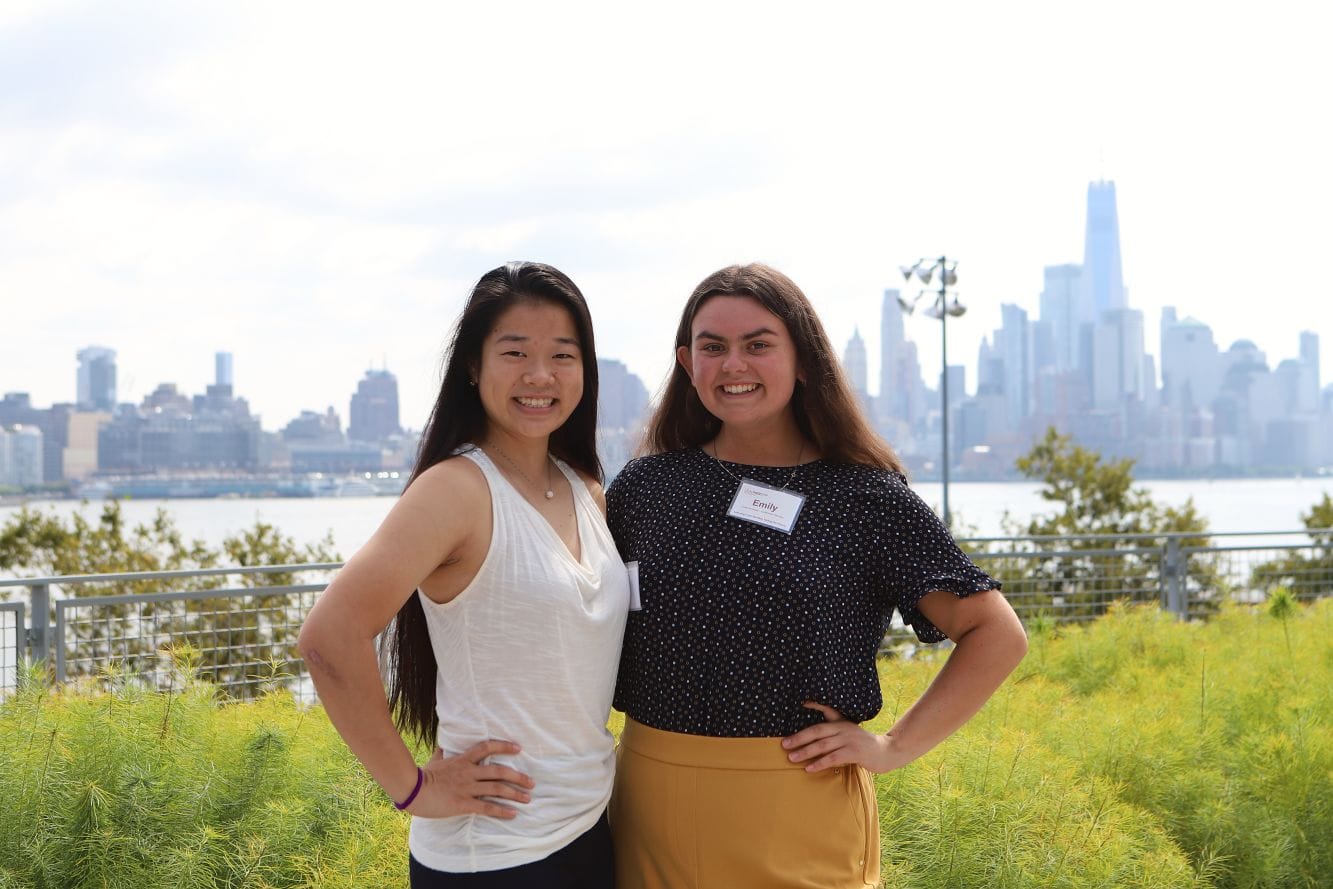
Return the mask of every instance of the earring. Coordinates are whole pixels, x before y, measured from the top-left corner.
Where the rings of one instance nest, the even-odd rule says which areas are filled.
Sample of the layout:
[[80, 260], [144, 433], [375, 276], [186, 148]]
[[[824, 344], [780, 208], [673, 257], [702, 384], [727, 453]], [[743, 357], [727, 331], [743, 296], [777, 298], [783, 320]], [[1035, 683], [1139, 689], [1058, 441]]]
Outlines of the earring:
[[469, 385], [473, 387], [477, 386], [476, 380], [469, 380]]

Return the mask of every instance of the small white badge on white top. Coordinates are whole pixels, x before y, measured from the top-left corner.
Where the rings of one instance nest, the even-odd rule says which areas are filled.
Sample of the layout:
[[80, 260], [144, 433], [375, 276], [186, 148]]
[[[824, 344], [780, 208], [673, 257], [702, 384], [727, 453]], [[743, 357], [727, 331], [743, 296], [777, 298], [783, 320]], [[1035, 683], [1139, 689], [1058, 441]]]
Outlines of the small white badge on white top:
[[806, 499], [802, 494], [770, 486], [745, 477], [741, 482], [728, 511], [728, 516], [778, 530], [790, 535]]
[[630, 592], [629, 607], [629, 611], [638, 611], [642, 608], [640, 595], [639, 572], [639, 561], [630, 561], [625, 564], [627, 571]]

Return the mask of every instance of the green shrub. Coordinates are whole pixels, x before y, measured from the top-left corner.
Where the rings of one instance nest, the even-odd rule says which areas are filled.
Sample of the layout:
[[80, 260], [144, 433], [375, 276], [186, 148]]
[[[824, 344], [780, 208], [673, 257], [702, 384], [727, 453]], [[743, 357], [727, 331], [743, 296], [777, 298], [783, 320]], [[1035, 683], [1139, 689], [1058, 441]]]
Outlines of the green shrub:
[[[1305, 607], [1278, 598], [1263, 608], [1227, 607], [1206, 623], [1182, 623], [1151, 608], [1118, 607], [1093, 625], [1033, 627], [1031, 652], [1014, 676], [965, 729], [916, 764], [878, 778], [885, 887], [943, 887], [1196, 887], [1202, 889], [1329, 886], [1333, 857], [1333, 599]], [[99, 682], [52, 691], [33, 670], [0, 708], [0, 748], [6, 753], [0, 793], [0, 888], [95, 887], [380, 887], [406, 884], [406, 824], [347, 751], [319, 708], [303, 709], [280, 691], [248, 703], [223, 702], [208, 685], [182, 680], [173, 694], [147, 690], [131, 676], [104, 675]], [[886, 709], [871, 725], [881, 731], [922, 693], [944, 660], [942, 651], [880, 663]]]
[[71, 689], [55, 692], [32, 685], [5, 703], [0, 714], [0, 745], [6, 752], [5, 778], [0, 783], [0, 887], [170, 887], [174, 889], [213, 887], [389, 886], [406, 884], [405, 819], [388, 804], [349, 754], [321, 711], [301, 709], [281, 691], [247, 704], [221, 704], [210, 686], [192, 682], [177, 694], [148, 692], [127, 680], [108, 693]]

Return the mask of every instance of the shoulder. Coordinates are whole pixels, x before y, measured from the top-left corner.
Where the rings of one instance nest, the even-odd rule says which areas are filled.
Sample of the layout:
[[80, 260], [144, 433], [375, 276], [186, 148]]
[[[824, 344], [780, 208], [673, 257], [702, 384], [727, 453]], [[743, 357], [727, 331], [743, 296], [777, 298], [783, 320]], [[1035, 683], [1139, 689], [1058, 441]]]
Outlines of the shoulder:
[[605, 515], [606, 510], [606, 493], [601, 481], [585, 472], [581, 470], [571, 467], [572, 470], [583, 483], [594, 501], [600, 508]]
[[481, 469], [473, 460], [462, 455], [457, 455], [448, 458], [430, 467], [417, 476], [403, 493], [403, 498], [438, 503], [446, 503], [455, 508], [461, 501], [465, 504], [474, 500], [489, 500], [489, 486]]
[[850, 488], [889, 497], [900, 497], [910, 494], [911, 490], [904, 476], [891, 470], [863, 464], [826, 463], [828, 477], [839, 484]]
[[692, 448], [648, 455], [631, 460], [624, 466], [611, 483], [610, 492], [614, 496], [642, 489], [664, 478], [674, 478], [693, 465], [695, 456], [699, 454], [698, 450]]

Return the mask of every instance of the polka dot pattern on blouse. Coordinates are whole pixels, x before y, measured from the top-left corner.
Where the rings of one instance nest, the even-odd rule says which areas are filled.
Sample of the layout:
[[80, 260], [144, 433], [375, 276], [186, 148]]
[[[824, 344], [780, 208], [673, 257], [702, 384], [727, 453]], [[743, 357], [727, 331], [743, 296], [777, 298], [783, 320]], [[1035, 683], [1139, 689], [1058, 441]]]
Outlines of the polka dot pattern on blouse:
[[916, 608], [925, 593], [942, 589], [960, 596], [1001, 586], [969, 561], [931, 510], [895, 472], [818, 460], [799, 467], [787, 488], [807, 497], [791, 535], [725, 515], [742, 477], [781, 488], [794, 469], [718, 462], [697, 448], [639, 458], [625, 467], [607, 490], [609, 524], [625, 561], [638, 561], [641, 609], [629, 615], [614, 706], [646, 725], [668, 731], [724, 737], [784, 736], [823, 719], [801, 702], [817, 700], [859, 723], [875, 716], [883, 705], [874, 658], [896, 608], [923, 642], [946, 638]]

